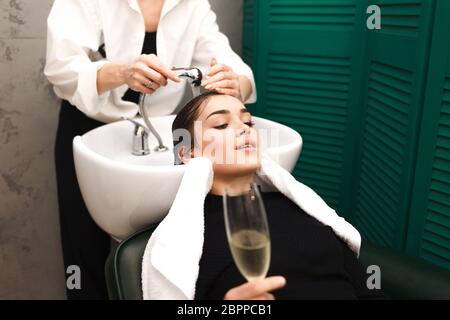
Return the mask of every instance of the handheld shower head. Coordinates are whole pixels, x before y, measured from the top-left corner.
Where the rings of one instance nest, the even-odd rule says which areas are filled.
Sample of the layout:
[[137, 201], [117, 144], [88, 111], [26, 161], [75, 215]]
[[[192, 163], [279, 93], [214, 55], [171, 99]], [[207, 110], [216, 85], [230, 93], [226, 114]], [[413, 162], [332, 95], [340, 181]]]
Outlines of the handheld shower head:
[[[186, 78], [190, 83], [195, 97], [200, 93], [200, 87], [202, 80], [203, 76], [201, 70], [197, 68], [193, 67], [191, 68], [173, 68], [172, 71], [179, 77]], [[158, 141], [158, 147], [154, 150], [158, 152], [163, 152], [169, 149], [164, 145], [161, 137], [152, 125], [149, 118], [145, 104], [146, 93], [141, 93], [139, 100], [139, 111], [146, 125], [148, 130], [155, 136]], [[194, 93], [197, 92], [197, 94]]]
[[188, 79], [193, 87], [197, 87], [201, 84], [203, 76], [201, 70], [197, 68], [193, 67], [194, 68], [176, 68], [172, 69], [178, 77], [182, 77]]

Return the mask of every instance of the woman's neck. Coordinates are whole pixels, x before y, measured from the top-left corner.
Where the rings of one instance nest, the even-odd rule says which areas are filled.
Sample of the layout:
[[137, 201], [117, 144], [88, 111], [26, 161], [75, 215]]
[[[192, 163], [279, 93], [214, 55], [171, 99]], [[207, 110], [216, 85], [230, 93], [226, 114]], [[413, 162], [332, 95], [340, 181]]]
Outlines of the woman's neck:
[[214, 195], [223, 195], [226, 187], [229, 194], [238, 194], [250, 190], [250, 184], [253, 180], [255, 174], [246, 174], [248, 175], [236, 176], [220, 176], [214, 175], [214, 179], [212, 187], [210, 193]]
[[144, 19], [145, 27], [145, 32], [156, 32], [158, 25], [162, 9], [164, 4], [164, 0], [137, 0]]

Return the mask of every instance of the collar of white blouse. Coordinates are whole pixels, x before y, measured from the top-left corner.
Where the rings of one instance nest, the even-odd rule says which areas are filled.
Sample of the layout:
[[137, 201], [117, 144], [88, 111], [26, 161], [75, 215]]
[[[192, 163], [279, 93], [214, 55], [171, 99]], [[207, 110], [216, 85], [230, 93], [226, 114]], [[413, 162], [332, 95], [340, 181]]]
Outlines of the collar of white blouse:
[[[175, 7], [179, 2], [184, 1], [182, 0], [164, 0], [164, 3], [161, 14], [161, 18], [163, 17]], [[141, 11], [138, 2], [138, 0], [127, 0], [131, 8], [141, 14]]]

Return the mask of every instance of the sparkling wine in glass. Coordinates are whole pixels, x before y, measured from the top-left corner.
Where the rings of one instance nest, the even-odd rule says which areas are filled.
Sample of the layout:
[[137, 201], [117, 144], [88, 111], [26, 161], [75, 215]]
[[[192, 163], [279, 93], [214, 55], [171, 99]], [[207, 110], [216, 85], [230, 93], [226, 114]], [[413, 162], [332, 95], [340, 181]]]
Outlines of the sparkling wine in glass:
[[270, 263], [271, 251], [270, 237], [267, 219], [263, 201], [259, 190], [257, 184], [252, 182], [249, 186], [249, 190], [242, 192], [231, 192], [232, 188], [225, 189], [223, 199], [224, 215], [226, 232], [228, 241], [233, 258], [241, 274], [249, 281], [265, 278], [269, 268]]

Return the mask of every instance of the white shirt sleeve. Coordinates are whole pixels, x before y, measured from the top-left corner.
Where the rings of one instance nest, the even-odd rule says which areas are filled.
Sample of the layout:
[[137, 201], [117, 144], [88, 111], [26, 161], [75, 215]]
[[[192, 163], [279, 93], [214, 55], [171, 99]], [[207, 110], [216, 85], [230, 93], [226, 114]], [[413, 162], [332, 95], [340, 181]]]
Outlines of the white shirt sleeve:
[[256, 88], [253, 73], [251, 69], [232, 49], [226, 36], [220, 32], [216, 19], [216, 15], [212, 10], [208, 0], [204, 0], [195, 16], [202, 20], [199, 34], [197, 38], [193, 58], [192, 65], [198, 66], [203, 70], [208, 70], [210, 67], [210, 62], [212, 57], [216, 58], [218, 62], [229, 66], [239, 75], [245, 76], [250, 80], [252, 87], [252, 92], [248, 99], [244, 103], [252, 103], [256, 102]]
[[109, 96], [109, 91], [99, 96], [97, 90], [97, 71], [109, 61], [103, 60], [94, 62], [89, 59], [89, 51], [97, 51], [102, 41], [102, 33], [96, 1], [90, 0], [55, 0], [48, 18], [47, 57], [44, 72], [50, 82], [54, 85], [55, 93], [61, 98], [67, 100], [87, 115], [93, 116], [99, 112]]

